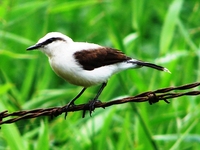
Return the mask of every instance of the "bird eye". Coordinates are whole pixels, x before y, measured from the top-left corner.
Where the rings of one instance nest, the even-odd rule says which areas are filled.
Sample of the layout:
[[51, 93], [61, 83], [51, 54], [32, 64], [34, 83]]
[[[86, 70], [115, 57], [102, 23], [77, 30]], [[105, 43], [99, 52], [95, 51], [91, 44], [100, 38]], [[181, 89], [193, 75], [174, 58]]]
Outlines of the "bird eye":
[[49, 40], [48, 38], [48, 43], [52, 43], [55, 39], [56, 38], [50, 38]]
[[43, 47], [55, 41], [60, 40], [64, 40], [61, 38], [57, 37], [53, 37], [48, 39], [42, 43], [40, 44], [44, 46]]
[[51, 38], [42, 43], [43, 46], [47, 45], [55, 41], [55, 38]]

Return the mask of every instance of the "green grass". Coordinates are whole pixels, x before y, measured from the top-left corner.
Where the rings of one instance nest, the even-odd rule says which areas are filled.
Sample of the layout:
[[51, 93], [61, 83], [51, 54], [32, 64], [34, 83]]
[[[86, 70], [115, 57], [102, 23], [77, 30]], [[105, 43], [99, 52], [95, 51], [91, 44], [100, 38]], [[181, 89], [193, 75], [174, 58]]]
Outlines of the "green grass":
[[[56, 76], [49, 66], [47, 57], [38, 51], [27, 52], [26, 48], [35, 43], [40, 38], [50, 31], [59, 31], [69, 36], [76, 41], [85, 41], [116, 48], [121, 50], [131, 57], [159, 64], [168, 68], [173, 73], [170, 74], [146, 68], [135, 70], [128, 70], [113, 76], [109, 81], [107, 86], [100, 97], [101, 101], [106, 101], [118, 98], [122, 96], [136, 95], [142, 92], [170, 86], [176, 86], [200, 81], [200, 52], [199, 48], [200, 30], [199, 26], [200, 4], [198, 0], [189, 1], [179, 0], [162, 1], [158, 0], [130, 0], [125, 2], [124, 0], [106, 0], [101, 1], [97, 0], [81, 1], [48, 0], [44, 1], [36, 0], [32, 1], [14, 0], [5, 0], [0, 2], [0, 111], [8, 110], [10, 112], [40, 108], [46, 108], [65, 105], [70, 100], [82, 89], [79, 87], [73, 86]], [[83, 112], [69, 113], [65, 121], [63, 114], [52, 120], [42, 117], [36, 119], [24, 120], [18, 122], [11, 125], [2, 125], [0, 132], [0, 150], [9, 149], [11, 150], [22, 149], [30, 150], [35, 149], [53, 150], [68, 149], [108, 149], [112, 150], [131, 149], [135, 149], [139, 150], [146, 149], [150, 150], [157, 149], [199, 149], [200, 143], [200, 128], [198, 124], [200, 115], [199, 104], [199, 97], [182, 97], [171, 100], [169, 104], [162, 102], [151, 105], [147, 103], [124, 104], [103, 109], [96, 109], [91, 118], [87, 112], [86, 118], [81, 118]], [[90, 87], [76, 103], [86, 103], [90, 98], [94, 96], [98, 87]]]

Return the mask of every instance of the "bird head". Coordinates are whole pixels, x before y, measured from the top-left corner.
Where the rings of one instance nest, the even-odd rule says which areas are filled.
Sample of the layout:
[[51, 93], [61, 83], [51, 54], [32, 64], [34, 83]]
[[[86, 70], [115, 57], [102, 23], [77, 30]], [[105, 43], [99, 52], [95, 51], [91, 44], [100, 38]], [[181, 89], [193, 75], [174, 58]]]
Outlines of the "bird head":
[[35, 45], [28, 47], [27, 50], [40, 50], [46, 54], [47, 56], [51, 56], [55, 51], [61, 49], [64, 45], [65, 47], [67, 43], [68, 44], [72, 42], [73, 42], [73, 40], [67, 36], [61, 33], [57, 32], [50, 32], [40, 39], [38, 41]]

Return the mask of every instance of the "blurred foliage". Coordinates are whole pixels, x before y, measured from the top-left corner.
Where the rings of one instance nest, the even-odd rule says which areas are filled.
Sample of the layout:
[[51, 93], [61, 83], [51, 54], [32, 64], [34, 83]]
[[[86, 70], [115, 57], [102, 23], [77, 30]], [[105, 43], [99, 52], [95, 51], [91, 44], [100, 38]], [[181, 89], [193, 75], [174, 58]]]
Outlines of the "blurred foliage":
[[[88, 0], [84, 1], [78, 0], [47, 0], [43, 1], [39, 0], [26, 1], [22, 0], [1, 0], [0, 6], [0, 111], [8, 110], [11, 112], [22, 110], [40, 108], [45, 108], [64, 105], [80, 91], [82, 87], [78, 87], [69, 84], [55, 75], [48, 63], [48, 59], [44, 55], [37, 51], [31, 52], [26, 52], [27, 47], [37, 42], [37, 40], [49, 32], [54, 31], [62, 32], [76, 41], [83, 41], [97, 43], [104, 46], [113, 47], [121, 50], [131, 57], [159, 64], [168, 68], [173, 74], [169, 74], [146, 68], [135, 70], [128, 70], [114, 76], [110, 79], [107, 86], [100, 97], [102, 101], [111, 100], [121, 96], [134, 95], [138, 94], [142, 92], [170, 86], [179, 85], [195, 82], [200, 80], [200, 53], [199, 49], [200, 29], [199, 23], [200, 9], [200, 2], [196, 0], [191, 1], [177, 0], [159, 1], [161, 0], [130, 0], [125, 2], [124, 0]], [[3, 125], [0, 131], [0, 149], [20, 150], [23, 149], [29, 150], [34, 149], [56, 149], [135, 149], [139, 150], [144, 149], [198, 149], [200, 145], [200, 128], [198, 125], [200, 112], [199, 105], [199, 97], [184, 97], [173, 101], [168, 105], [161, 102], [151, 106], [147, 103], [135, 104], [126, 104], [103, 109], [98, 109], [93, 113], [92, 117], [81, 118], [81, 113], [69, 113], [65, 121], [64, 116], [59, 116], [51, 120], [47, 118], [40, 118], [21, 121], [11, 125]], [[88, 89], [76, 103], [85, 103], [94, 95], [99, 86]]]

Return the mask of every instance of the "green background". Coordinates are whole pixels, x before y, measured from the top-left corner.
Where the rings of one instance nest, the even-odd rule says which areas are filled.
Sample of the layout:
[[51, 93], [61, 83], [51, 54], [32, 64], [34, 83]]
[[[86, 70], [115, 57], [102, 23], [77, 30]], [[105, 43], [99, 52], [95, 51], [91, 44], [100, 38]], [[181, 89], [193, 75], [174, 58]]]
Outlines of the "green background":
[[[95, 0], [83, 1], [45, 0], [47, 1], [37, 0], [28, 1], [20, 0], [0, 0], [0, 111], [8, 110], [10, 112], [40, 108], [46, 108], [65, 105], [68, 102], [83, 88], [71, 85], [55, 75], [49, 65], [47, 57], [39, 51], [26, 51], [27, 47], [34, 44], [47, 33], [53, 31], [61, 32], [69, 36], [75, 41], [91, 42], [121, 50], [129, 56], [164, 66], [170, 70], [172, 74], [161, 72], [148, 68], [143, 68], [135, 70], [128, 70], [113, 76], [109, 81], [107, 86], [100, 97], [101, 101], [106, 101], [126, 96], [132, 96], [147, 91], [172, 86], [177, 86], [199, 81], [200, 79], [200, 52], [199, 48], [200, 32], [200, 4], [199, 0], [126, 0]], [[19, 150], [30, 150], [34, 149], [38, 150], [83, 149], [108, 149], [112, 150], [131, 149], [141, 150], [146, 149], [170, 149], [174, 150], [179, 149], [199, 149], [200, 145], [200, 127], [198, 123], [200, 114], [199, 97], [183, 97], [170, 100], [170, 105], [162, 101], [153, 105], [149, 105], [149, 103], [128, 103], [109, 107], [105, 109], [96, 109], [91, 118], [88, 113], [84, 119], [81, 118], [82, 112], [69, 113], [65, 120], [64, 115], [58, 116], [52, 120], [47, 117], [42, 117], [35, 119], [23, 120], [13, 124], [1, 126], [0, 135], [0, 149]], [[99, 87], [95, 85], [87, 90], [76, 103], [86, 103], [93, 97]]]

